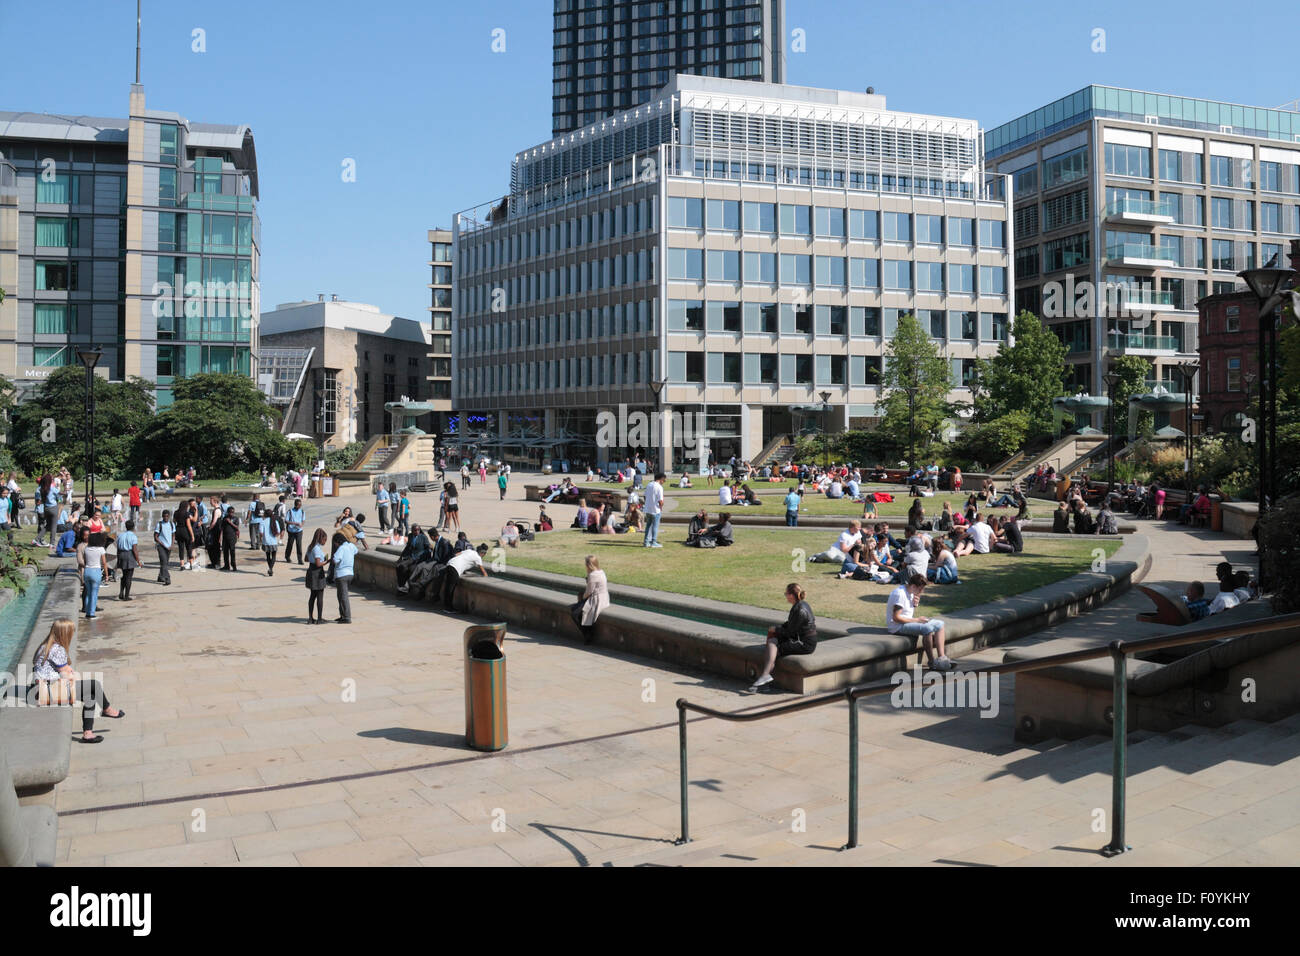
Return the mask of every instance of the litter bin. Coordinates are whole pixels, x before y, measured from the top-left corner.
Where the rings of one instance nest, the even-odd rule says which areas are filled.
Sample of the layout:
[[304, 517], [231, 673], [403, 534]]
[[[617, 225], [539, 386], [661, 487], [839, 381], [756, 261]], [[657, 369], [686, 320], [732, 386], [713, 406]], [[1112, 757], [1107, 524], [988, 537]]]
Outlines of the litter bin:
[[485, 751], [500, 751], [508, 745], [506, 677], [506, 662], [502, 647], [506, 631], [505, 622], [486, 625], [472, 625], [464, 631], [464, 646], [466, 729], [466, 741], [469, 748]]
[[322, 497], [321, 484], [321, 476], [315, 475], [310, 478], [309, 491], [309, 498], [314, 499]]

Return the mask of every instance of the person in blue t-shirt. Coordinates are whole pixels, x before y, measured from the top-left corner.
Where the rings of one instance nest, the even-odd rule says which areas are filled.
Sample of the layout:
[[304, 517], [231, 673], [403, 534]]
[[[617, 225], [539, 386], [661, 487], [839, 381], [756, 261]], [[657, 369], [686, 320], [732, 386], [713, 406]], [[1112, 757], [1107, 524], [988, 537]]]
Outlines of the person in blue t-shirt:
[[381, 481], [376, 492], [376, 508], [378, 516], [380, 531], [387, 531], [390, 525], [390, 512], [391, 494], [389, 489]]
[[306, 584], [309, 590], [309, 601], [308, 605], [309, 623], [316, 624], [323, 624], [323, 595], [326, 584], [326, 575], [325, 566], [328, 560], [325, 550], [328, 538], [324, 529], [318, 528], [314, 533], [311, 545], [307, 553], [307, 565]]
[[247, 508], [246, 517], [250, 537], [249, 542], [249, 549], [262, 548], [262, 540], [261, 525], [265, 507], [258, 494], [254, 494]]
[[[57, 543], [56, 552], [56, 557], [63, 557], [74, 553], [76, 549], [76, 539], [80, 523], [68, 528], [60, 537]], [[4, 527], [0, 522], [0, 530]], [[0, 500], [0, 504], [4, 503]]]
[[802, 498], [801, 499], [796, 488], [792, 487], [784, 500], [786, 511], [786, 525], [790, 527], [798, 527], [798, 513]]
[[124, 529], [116, 536], [115, 543], [117, 554], [117, 569], [121, 571], [119, 591], [119, 600], [128, 601], [132, 600], [130, 593], [134, 571], [141, 563], [138, 550], [138, 538], [134, 532], [135, 522], [129, 519], [124, 523]]
[[273, 511], [265, 513], [260, 525], [261, 529], [263, 549], [265, 553], [268, 567], [268, 576], [272, 576], [275, 562], [278, 552], [279, 538], [282, 530], [282, 526], [279, 514]]
[[163, 510], [161, 520], [154, 530], [154, 537], [159, 560], [159, 573], [157, 581], [166, 586], [171, 584], [169, 565], [171, 551], [176, 528], [175, 524], [171, 520], [171, 510]]
[[336, 623], [351, 624], [351, 614], [349, 592], [349, 585], [354, 573], [354, 560], [358, 549], [340, 533], [336, 533], [332, 538], [333, 554], [331, 560], [340, 616], [336, 619]]
[[301, 499], [295, 499], [292, 507], [288, 509], [285, 515], [286, 532], [287, 536], [284, 560], [287, 564], [291, 559], [291, 554], [296, 544], [299, 565], [303, 564], [302, 534], [305, 517]]

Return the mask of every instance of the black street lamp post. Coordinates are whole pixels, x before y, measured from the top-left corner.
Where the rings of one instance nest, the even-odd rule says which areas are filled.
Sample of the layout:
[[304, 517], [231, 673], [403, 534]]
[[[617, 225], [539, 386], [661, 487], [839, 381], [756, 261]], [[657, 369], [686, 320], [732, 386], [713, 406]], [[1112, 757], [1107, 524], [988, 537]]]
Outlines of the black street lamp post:
[[1192, 500], [1194, 461], [1193, 426], [1192, 413], [1192, 399], [1195, 377], [1199, 369], [1199, 364], [1195, 361], [1188, 361], [1179, 364], [1177, 368], [1183, 381], [1185, 396], [1185, 416], [1184, 420], [1186, 453], [1185, 458], [1187, 503], [1190, 504]]
[[94, 370], [103, 353], [96, 345], [78, 349], [77, 354], [86, 371], [85, 383], [87, 416], [86, 429], [86, 484], [85, 513], [90, 516], [95, 498], [94, 490], [95, 470], [94, 436], [95, 422]]
[[1113, 493], [1114, 477], [1115, 435], [1115, 389], [1121, 379], [1121, 375], [1112, 369], [1102, 376], [1107, 386], [1108, 408], [1108, 419], [1107, 424], [1108, 440], [1107, 503]]
[[1284, 300], [1287, 288], [1296, 277], [1296, 270], [1266, 266], [1264, 268], [1245, 270], [1237, 274], [1245, 281], [1258, 302], [1257, 356], [1259, 389], [1259, 412], [1255, 435], [1259, 448], [1259, 513], [1262, 517], [1276, 496], [1276, 474], [1277, 346], [1277, 311]]
[[918, 386], [913, 384], [905, 387], [908, 396], [909, 406], [909, 446], [908, 467], [909, 473], [915, 468], [915, 413], [915, 398]]
[[[663, 437], [662, 406], [661, 394], [666, 382], [662, 379], [653, 379], [649, 384], [655, 398], [655, 419], [653, 433], [656, 437], [657, 468], [667, 474], [669, 469], [666, 458]], [[701, 436], [697, 436], [696, 441], [701, 440]]]

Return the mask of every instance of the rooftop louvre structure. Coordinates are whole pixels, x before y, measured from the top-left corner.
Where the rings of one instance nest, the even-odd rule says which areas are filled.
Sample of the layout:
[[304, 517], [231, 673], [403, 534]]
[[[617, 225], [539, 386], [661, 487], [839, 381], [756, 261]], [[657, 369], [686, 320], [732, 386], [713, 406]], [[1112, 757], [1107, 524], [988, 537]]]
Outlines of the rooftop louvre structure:
[[[981, 132], [975, 121], [888, 110], [880, 95], [680, 75], [642, 105], [516, 154], [507, 197], [457, 215], [454, 227], [454, 407], [461, 412], [495, 413], [503, 435], [522, 427], [548, 439], [560, 433], [591, 438], [598, 412], [625, 406], [699, 416], [713, 449], [755, 458], [768, 443], [826, 418], [841, 427], [875, 418], [885, 351], [901, 314], [915, 313], [951, 362], [956, 390], [968, 382], [976, 356], [990, 355], [1008, 338], [1010, 243], [1006, 190], [1000, 178], [985, 176], [980, 150]], [[652, 382], [667, 383], [656, 400]]]

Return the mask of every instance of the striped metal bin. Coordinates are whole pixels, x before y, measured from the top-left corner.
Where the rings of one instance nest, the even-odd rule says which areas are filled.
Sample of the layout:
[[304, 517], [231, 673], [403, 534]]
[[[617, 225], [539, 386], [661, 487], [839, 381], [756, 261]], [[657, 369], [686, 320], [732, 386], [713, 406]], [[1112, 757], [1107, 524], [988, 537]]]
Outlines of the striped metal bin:
[[466, 741], [469, 748], [485, 751], [500, 751], [508, 745], [506, 675], [506, 660], [502, 649], [506, 630], [506, 623], [469, 626], [464, 633], [464, 647], [466, 726]]

